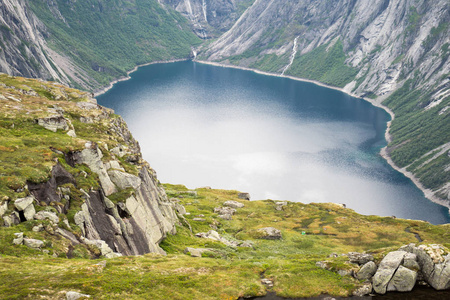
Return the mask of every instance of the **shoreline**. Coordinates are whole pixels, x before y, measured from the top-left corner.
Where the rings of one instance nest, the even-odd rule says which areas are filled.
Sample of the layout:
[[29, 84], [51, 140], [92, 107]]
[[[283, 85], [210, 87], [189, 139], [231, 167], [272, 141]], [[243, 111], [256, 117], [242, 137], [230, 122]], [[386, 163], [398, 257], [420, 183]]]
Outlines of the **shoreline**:
[[[267, 72], [250, 68], [224, 64], [214, 62], [198, 60], [192, 60], [195, 62], [226, 68], [231, 68], [249, 71], [259, 74], [269, 76], [273, 76], [282, 78], [286, 78], [298, 81], [312, 83], [324, 87], [336, 90], [344, 93], [352, 97], [364, 100], [386, 111], [391, 116], [391, 120], [387, 122], [387, 125], [385, 133], [385, 138], [388, 144], [393, 140], [390, 134], [391, 123], [395, 118], [394, 112], [380, 102], [370, 98], [358, 96], [341, 88], [332, 86], [313, 80], [275, 73]], [[417, 177], [416, 177], [410, 172], [397, 166], [387, 152], [387, 145], [380, 150], [379, 154], [392, 168], [401, 173], [412, 181], [416, 187], [420, 189], [424, 194], [425, 197], [432, 202], [448, 208], [450, 214], [450, 203], [447, 202], [435, 196], [431, 190], [424, 187]]]
[[111, 89], [116, 83], [124, 81], [131, 79], [130, 74], [134, 73], [136, 71], [141, 67], [142, 67], [155, 64], [167, 63], [171, 63], [185, 61], [189, 60], [189, 58], [184, 58], [186, 59], [175, 59], [163, 61], [156, 61], [135, 66], [132, 70], [128, 71], [127, 70], [127, 75], [125, 77], [121, 77], [117, 79], [110, 82], [108, 86], [94, 92], [94, 97], [97, 97], [105, 93]]
[[[315, 80], [308, 79], [268, 72], [263, 71], [246, 67], [242, 67], [233, 65], [222, 64], [217, 62], [213, 62], [193, 59], [193, 62], [210, 65], [218, 67], [239, 69], [241, 70], [250, 71], [258, 74], [283, 78], [287, 78], [296, 81], [312, 83], [316, 85], [339, 91], [344, 93], [352, 97], [364, 100], [370, 103], [374, 106], [381, 108], [389, 114], [391, 118], [387, 123], [385, 134], [385, 138], [388, 144], [393, 140], [390, 134], [390, 129], [392, 121], [395, 119], [395, 115], [392, 110], [385, 106], [380, 102], [370, 98], [362, 97], [338, 87], [328, 85]], [[432, 202], [448, 208], [450, 214], [450, 203], [447, 202], [435, 196], [431, 190], [426, 188], [420, 183], [419, 179], [410, 172], [397, 166], [387, 152], [387, 145], [380, 150], [379, 154], [392, 168], [401, 173], [412, 181], [416, 187], [420, 189], [424, 194], [425, 197]], [[130, 75], [141, 67], [142, 67], [154, 64], [167, 63], [171, 63], [192, 60], [189, 58], [185, 58], [183, 59], [175, 59], [163, 61], [156, 61], [135, 66], [133, 69], [127, 72], [127, 76], [119, 78], [113, 81], [106, 87], [94, 93], [94, 97], [97, 97], [109, 91], [116, 83], [131, 79]]]

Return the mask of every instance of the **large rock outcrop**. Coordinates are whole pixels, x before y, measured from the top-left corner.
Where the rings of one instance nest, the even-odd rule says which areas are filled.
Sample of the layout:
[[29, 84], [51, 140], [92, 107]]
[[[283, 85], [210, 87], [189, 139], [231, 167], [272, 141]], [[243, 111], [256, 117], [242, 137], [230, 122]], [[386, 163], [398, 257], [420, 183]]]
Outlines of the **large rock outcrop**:
[[[51, 235], [58, 235], [67, 240], [61, 249], [66, 249], [68, 258], [81, 243], [94, 256], [140, 255], [151, 252], [165, 254], [158, 244], [168, 235], [176, 233], [175, 225], [178, 221], [175, 204], [179, 210], [181, 205], [169, 201], [164, 190], [156, 178], [156, 174], [142, 158], [138, 142], [133, 138], [125, 122], [110, 109], [99, 106], [90, 94], [71, 89], [58, 84], [3, 75], [12, 86], [2, 85], [0, 93], [6, 93], [17, 99], [21, 99], [21, 106], [15, 109], [11, 121], [29, 124], [35, 132], [34, 139], [28, 139], [28, 130], [23, 131], [26, 148], [20, 139], [16, 139], [18, 146], [13, 148], [2, 148], [12, 153], [3, 170], [16, 170], [16, 176], [9, 174], [0, 178], [0, 219], [5, 227], [31, 221], [38, 223], [31, 231], [38, 232], [44, 231]], [[9, 102], [2, 101], [0, 111], [5, 112], [2, 120], [10, 120]], [[6, 136], [16, 136], [14, 125], [4, 130]], [[22, 156], [26, 156], [30, 153], [38, 153], [24, 165]], [[36, 90], [44, 91], [46, 96], [39, 96]], [[68, 131], [75, 131], [78, 135], [69, 135]], [[24, 151], [15, 153], [21, 146]], [[15, 87], [16, 82], [21, 88]]]

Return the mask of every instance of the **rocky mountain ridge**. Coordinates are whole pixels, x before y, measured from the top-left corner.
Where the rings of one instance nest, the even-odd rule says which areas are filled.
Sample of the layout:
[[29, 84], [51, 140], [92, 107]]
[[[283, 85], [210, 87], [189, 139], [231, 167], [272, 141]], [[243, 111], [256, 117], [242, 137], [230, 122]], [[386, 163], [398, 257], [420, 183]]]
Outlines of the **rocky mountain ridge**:
[[[2, 195], [0, 215], [2, 225], [9, 226], [31, 221], [38, 232], [44, 231], [56, 238], [66, 238], [65, 247], [60, 249], [51, 249], [54, 255], [66, 255], [70, 257], [75, 249], [80, 253], [110, 257], [118, 255], [139, 255], [147, 253], [165, 253], [158, 245], [167, 234], [175, 234], [177, 221], [176, 204], [169, 201], [154, 172], [142, 158], [139, 145], [132, 136], [123, 120], [109, 109], [99, 106], [89, 93], [79, 91], [54, 83], [11, 77], [5, 74], [0, 74], [0, 103], [1, 159], [0, 191]], [[44, 249], [43, 244], [38, 243], [35, 247]]]

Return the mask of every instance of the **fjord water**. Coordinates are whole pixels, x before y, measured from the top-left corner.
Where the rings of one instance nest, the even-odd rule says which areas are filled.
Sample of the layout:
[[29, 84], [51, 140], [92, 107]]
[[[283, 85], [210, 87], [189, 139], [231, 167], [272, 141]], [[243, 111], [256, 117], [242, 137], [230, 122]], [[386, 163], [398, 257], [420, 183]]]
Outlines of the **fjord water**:
[[210, 66], [189, 61], [164, 64], [155, 64], [140, 68], [132, 74], [130, 80], [117, 83], [106, 93], [98, 97], [99, 104], [112, 108], [124, 118], [134, 136], [139, 142], [144, 157], [158, 173], [158, 177], [161, 182], [186, 185], [191, 188], [206, 186], [250, 192], [252, 200], [265, 199], [299, 201], [304, 203], [315, 202], [329, 202], [344, 203], [359, 213], [425, 220], [435, 224], [448, 223], [450, 218], [447, 208], [430, 202], [410, 180], [390, 167], [378, 154], [381, 147], [386, 145], [384, 134], [389, 116], [385, 111], [363, 100], [351, 97], [345, 93], [312, 84], [279, 77], [267, 76], [248, 71]]

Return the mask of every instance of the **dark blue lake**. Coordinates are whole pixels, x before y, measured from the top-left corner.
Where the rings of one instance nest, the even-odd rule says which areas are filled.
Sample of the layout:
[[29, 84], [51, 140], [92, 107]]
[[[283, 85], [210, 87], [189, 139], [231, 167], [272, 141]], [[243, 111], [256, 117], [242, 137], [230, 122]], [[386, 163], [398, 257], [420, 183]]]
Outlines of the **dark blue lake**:
[[158, 173], [161, 182], [183, 184], [191, 188], [205, 186], [249, 192], [253, 200], [266, 199], [298, 201], [306, 203], [313, 202], [330, 202], [343, 203], [360, 213], [424, 220], [437, 224], [450, 222], [449, 209], [430, 202], [410, 180], [390, 167], [378, 153], [385, 144], [384, 134], [389, 116], [386, 112], [360, 99], [351, 97], [344, 93], [312, 84], [279, 77], [267, 76], [248, 71], [217, 67], [188, 61], [146, 66], [133, 73], [130, 80], [118, 83], [106, 93], [97, 97], [99, 104], [112, 108], [126, 120], [134, 136], [140, 143], [144, 157]]

